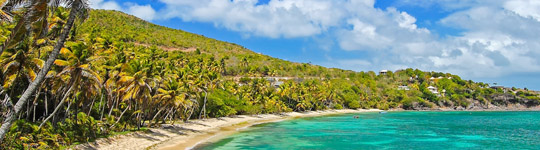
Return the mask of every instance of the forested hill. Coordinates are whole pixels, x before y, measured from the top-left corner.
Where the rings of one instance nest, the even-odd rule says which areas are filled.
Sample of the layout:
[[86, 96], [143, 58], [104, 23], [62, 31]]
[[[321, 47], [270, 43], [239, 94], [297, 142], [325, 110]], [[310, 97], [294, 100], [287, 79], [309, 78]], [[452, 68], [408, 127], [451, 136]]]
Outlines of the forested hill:
[[[129, 59], [147, 60], [151, 67], [165, 68], [161, 65], [171, 65], [186, 70], [197, 69], [192, 73], [195, 77], [206, 78], [201, 83], [209, 82], [213, 85], [224, 85], [231, 84], [233, 89], [243, 85], [258, 84], [264, 87], [264, 91], [257, 91], [260, 87], [252, 87], [243, 91], [232, 91], [224, 89], [228, 96], [243, 96], [246, 101], [256, 101], [264, 104], [268, 100], [274, 100], [283, 104], [284, 108], [296, 111], [325, 109], [330, 108], [374, 108], [387, 109], [392, 108], [415, 109], [435, 109], [439, 108], [460, 109], [486, 109], [494, 107], [530, 107], [540, 104], [537, 93], [521, 89], [502, 87], [493, 87], [484, 83], [479, 83], [469, 80], [462, 80], [459, 76], [446, 73], [421, 71], [417, 69], [405, 69], [394, 72], [390, 71], [382, 73], [370, 71], [366, 72], [359, 72], [286, 61], [254, 52], [236, 44], [220, 41], [180, 30], [165, 27], [153, 24], [133, 16], [118, 11], [102, 10], [92, 10], [89, 19], [77, 27], [77, 33], [78, 39], [89, 39], [95, 42], [102, 42], [109, 51], [109, 56], [115, 58], [98, 65], [110, 66], [128, 64], [135, 61]], [[231, 107], [233, 111], [228, 112], [224, 110], [211, 110], [211, 116], [216, 117], [233, 114], [240, 114], [252, 111], [265, 113], [274, 112], [262, 109], [258, 110], [237, 110], [236, 106], [228, 106], [226, 102], [216, 109]], [[149, 77], [161, 79], [176, 71], [171, 71], [167, 73], [148, 73]], [[216, 91], [204, 86], [212, 94]], [[187, 79], [178, 82], [191, 82]], [[224, 114], [212, 114], [216, 111]], [[162, 60], [170, 60], [167, 64]]]
[[[136, 45], [151, 46], [157, 46], [162, 49], [169, 51], [197, 52], [212, 54], [217, 59], [224, 58], [228, 68], [226, 74], [227, 75], [260, 76], [265, 76], [269, 75], [274, 76], [330, 76], [335, 77], [345, 73], [352, 73], [352, 71], [347, 71], [339, 69], [329, 69], [314, 65], [290, 62], [260, 54], [247, 49], [237, 44], [220, 41], [180, 30], [165, 27], [153, 24], [136, 17], [118, 11], [102, 10], [93, 10], [90, 14], [89, 18], [82, 26], [78, 28], [78, 32], [85, 33], [90, 33], [107, 40], [120, 41]], [[243, 71], [237, 66], [245, 66]]]

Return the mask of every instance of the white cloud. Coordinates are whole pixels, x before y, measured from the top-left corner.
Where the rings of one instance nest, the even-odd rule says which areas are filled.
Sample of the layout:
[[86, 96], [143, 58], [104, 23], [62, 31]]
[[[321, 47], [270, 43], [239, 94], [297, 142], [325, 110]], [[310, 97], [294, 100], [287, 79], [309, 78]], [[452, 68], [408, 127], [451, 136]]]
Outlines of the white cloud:
[[90, 7], [94, 9], [98, 9], [115, 10], [126, 12], [126, 13], [131, 14], [140, 18], [146, 20], [150, 21], [155, 19], [156, 13], [156, 11], [150, 6], [152, 5], [140, 5], [133, 3], [128, 3], [120, 4], [117, 2], [113, 0], [89, 0]]
[[131, 14], [145, 20], [153, 20], [156, 15], [156, 11], [149, 5], [140, 5], [132, 4], [132, 6], [131, 4], [127, 10], [127, 13]]
[[360, 67], [367, 67], [373, 64], [370, 63], [372, 62], [366, 61], [368, 60], [356, 59], [351, 59], [349, 60], [339, 60], [339, 63], [342, 64], [349, 66]]
[[364, 50], [383, 49], [388, 47], [392, 43], [392, 39], [381, 35], [377, 31], [377, 27], [363, 22], [358, 19], [352, 19], [347, 21], [348, 24], [352, 26], [352, 30], [343, 30], [339, 33], [340, 43], [341, 48], [348, 50]]
[[531, 17], [537, 20], [538, 21], [540, 21], [540, 1], [536, 0], [515, 0], [511, 1], [507, 1], [503, 6], [505, 9], [510, 10], [524, 17]]
[[268, 4], [262, 5], [257, 5], [257, 0], [200, 0], [196, 2], [189, 0], [160, 0], [166, 4], [166, 9], [161, 10], [166, 18], [180, 18], [186, 21], [196, 21], [213, 23], [217, 26], [244, 33], [267, 37], [275, 38], [286, 37], [284, 38], [304, 37], [316, 35], [326, 32], [330, 28], [340, 26], [344, 23], [346, 17], [350, 16], [353, 9], [360, 9], [373, 6], [374, 0], [356, 1], [349, 1], [341, 0], [337, 1], [317, 0], [271, 0]]
[[[449, 10], [455, 9], [459, 10], [440, 20], [440, 24], [454, 28], [458, 28], [464, 31], [457, 36], [439, 37], [432, 34], [426, 29], [419, 29], [415, 23], [416, 19], [405, 12], [400, 12], [393, 8], [389, 8], [385, 11], [374, 11], [369, 14], [376, 16], [377, 21], [369, 20], [369, 17], [359, 18], [360, 23], [349, 23], [353, 27], [340, 34], [341, 48], [348, 50], [366, 50], [373, 51], [370, 62], [374, 65], [365, 69], [371, 70], [386, 69], [397, 69], [396, 67], [409, 67], [454, 73], [462, 75], [468, 78], [489, 77], [497, 77], [526, 72], [540, 72], [540, 63], [537, 59], [540, 55], [538, 48], [540, 44], [540, 37], [536, 35], [540, 32], [540, 23], [535, 16], [540, 9], [531, 9], [539, 7], [529, 1], [517, 1], [521, 2], [529, 2], [527, 9], [520, 8], [525, 4], [521, 4], [516, 7], [503, 6], [502, 1], [472, 1], [451, 5], [445, 1], [435, 2]], [[514, 7], [521, 10], [516, 12]], [[507, 1], [507, 4], [515, 1]]]
[[119, 4], [114, 1], [95, 0], [94, 0], [89, 0], [90, 7], [96, 9], [116, 10], [122, 10], [122, 9]]

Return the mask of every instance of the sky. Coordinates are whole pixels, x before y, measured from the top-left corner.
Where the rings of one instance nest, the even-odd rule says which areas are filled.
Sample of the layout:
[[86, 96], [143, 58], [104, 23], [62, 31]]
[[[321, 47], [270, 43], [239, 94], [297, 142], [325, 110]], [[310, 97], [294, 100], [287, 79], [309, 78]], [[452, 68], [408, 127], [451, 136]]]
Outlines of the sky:
[[459, 75], [464, 79], [512, 87], [540, 90], [540, 15], [540, 0], [89, 0], [90, 6], [95, 9], [119, 10], [159, 25], [182, 30], [241, 45], [256, 52], [286, 60], [357, 71], [395, 70], [409, 68], [416, 68], [426, 71], [446, 72]]

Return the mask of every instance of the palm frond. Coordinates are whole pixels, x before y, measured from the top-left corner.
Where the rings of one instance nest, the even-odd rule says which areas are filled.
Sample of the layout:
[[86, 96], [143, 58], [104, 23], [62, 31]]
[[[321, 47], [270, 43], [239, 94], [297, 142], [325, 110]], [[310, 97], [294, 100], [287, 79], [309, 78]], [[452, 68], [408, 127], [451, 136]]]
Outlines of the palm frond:
[[55, 65], [64, 67], [69, 65], [71, 64], [67, 61], [63, 60], [58, 60], [58, 59], [54, 61], [54, 63]]

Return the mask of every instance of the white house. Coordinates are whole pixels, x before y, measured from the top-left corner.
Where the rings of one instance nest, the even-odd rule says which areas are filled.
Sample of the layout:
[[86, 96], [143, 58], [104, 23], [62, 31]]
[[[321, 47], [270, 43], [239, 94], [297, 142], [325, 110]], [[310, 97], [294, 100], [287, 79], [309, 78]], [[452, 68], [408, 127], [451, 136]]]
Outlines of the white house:
[[439, 94], [438, 89], [436, 87], [430, 86], [428, 87], [427, 87], [429, 91], [433, 93], [434, 94]]
[[411, 89], [407, 86], [398, 86], [398, 90], [403, 90], [407, 91]]
[[388, 70], [380, 70], [379, 75], [386, 75], [388, 72]]

